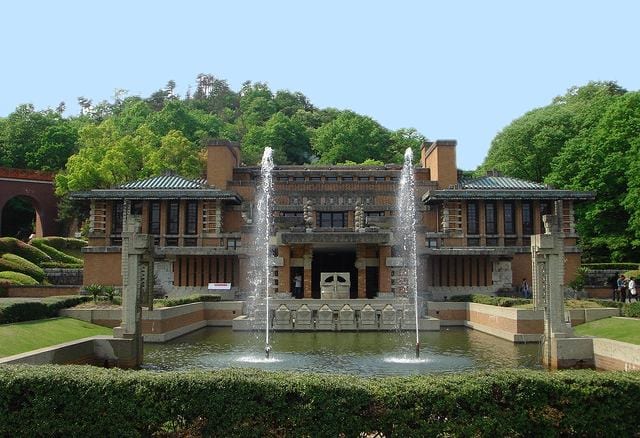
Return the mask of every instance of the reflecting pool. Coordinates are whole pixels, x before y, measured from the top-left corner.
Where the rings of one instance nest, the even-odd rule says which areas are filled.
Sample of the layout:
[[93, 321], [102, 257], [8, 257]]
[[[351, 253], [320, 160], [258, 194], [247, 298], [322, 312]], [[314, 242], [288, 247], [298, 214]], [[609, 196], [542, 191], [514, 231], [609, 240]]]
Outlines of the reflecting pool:
[[289, 370], [307, 372], [336, 373], [370, 376], [425, 374], [503, 368], [522, 368], [541, 369], [539, 345], [535, 344], [516, 344], [470, 329], [452, 327], [436, 332], [420, 332], [421, 356], [416, 360], [414, 348], [407, 334], [388, 332], [275, 332], [271, 340], [272, 353], [269, 359], [265, 358], [263, 349], [264, 341], [254, 333], [233, 331], [229, 328], [205, 328], [163, 344], [145, 344], [144, 368], [155, 370], [221, 369], [226, 368], [258, 368], [268, 370]]

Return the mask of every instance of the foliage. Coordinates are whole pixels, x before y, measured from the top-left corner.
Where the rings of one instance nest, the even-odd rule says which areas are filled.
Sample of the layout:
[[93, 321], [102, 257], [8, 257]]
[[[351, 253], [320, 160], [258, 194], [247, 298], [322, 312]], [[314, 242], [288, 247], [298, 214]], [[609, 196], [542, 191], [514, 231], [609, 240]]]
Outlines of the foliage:
[[74, 366], [21, 366], [0, 368], [0, 434], [40, 436], [150, 436], [164, 434], [180, 436], [365, 436], [377, 433], [386, 436], [529, 436], [533, 430], [539, 436], [633, 436], [637, 431], [636, 412], [640, 399], [640, 376], [635, 373], [600, 373], [592, 371], [548, 372], [518, 370], [494, 372], [368, 379], [347, 376], [235, 370], [209, 372], [159, 373]]
[[637, 302], [630, 303], [626, 303], [623, 308], [622, 312], [623, 316], [636, 318], [640, 318], [640, 302], [635, 301]]
[[585, 266], [581, 266], [578, 270], [574, 279], [569, 282], [568, 286], [575, 291], [580, 291], [584, 290], [584, 287], [586, 283], [586, 274], [588, 270]]
[[51, 236], [41, 238], [48, 245], [52, 247], [61, 251], [65, 249], [80, 249], [87, 246], [87, 241], [80, 239], [66, 237], [52, 236]]
[[103, 286], [98, 284], [92, 284], [84, 287], [84, 291], [92, 296], [93, 298], [94, 303], [97, 303], [97, 300], [98, 296], [102, 295], [103, 291]]
[[5, 284], [13, 285], [30, 286], [34, 286], [39, 284], [39, 282], [30, 276], [23, 273], [7, 270], [9, 271], [0, 271], [0, 280]]
[[583, 263], [581, 266], [591, 270], [616, 270], [621, 271], [638, 269], [640, 266], [638, 263], [632, 263], [621, 262], [617, 263]]
[[57, 249], [52, 246], [49, 246], [48, 241], [42, 238], [35, 238], [30, 241], [31, 245], [39, 249], [48, 255], [52, 260], [54, 262], [73, 265], [83, 265], [83, 260], [69, 255]]
[[0, 357], [12, 355], [83, 338], [96, 335], [107, 335], [112, 334], [112, 329], [96, 325], [83, 321], [71, 318], [58, 317], [50, 319], [1, 325], [0, 330]]
[[2, 255], [0, 258], [0, 271], [13, 271], [25, 274], [39, 282], [43, 281], [45, 277], [45, 273], [43, 269], [18, 255], [8, 253]]
[[77, 263], [68, 263], [62, 262], [52, 261], [50, 262], [44, 262], [39, 265], [43, 268], [52, 268], [75, 269], [82, 269], [84, 265], [83, 266], [83, 262]]
[[459, 295], [450, 297], [448, 301], [459, 302], [472, 302], [474, 303], [491, 305], [503, 307], [513, 307], [519, 305], [532, 303], [530, 299], [506, 297], [492, 296], [480, 294], [471, 294], [467, 295]]
[[204, 295], [200, 294], [194, 294], [189, 296], [174, 298], [154, 299], [154, 307], [171, 307], [198, 302], [217, 301], [221, 301], [221, 296], [214, 294], [208, 294]]
[[592, 82], [584, 86], [571, 88], [566, 94], [555, 99], [550, 105], [532, 110], [514, 121], [496, 136], [486, 158], [477, 173], [496, 168], [507, 175], [550, 184], [556, 188], [595, 192], [595, 201], [576, 205], [576, 228], [580, 235], [585, 261], [618, 261], [632, 259], [636, 248], [640, 247], [640, 166], [637, 159], [640, 154], [640, 93], [626, 91], [613, 82]]
[[64, 308], [69, 308], [86, 301], [91, 298], [85, 296], [63, 296], [59, 297], [52, 297], [46, 298], [39, 302], [22, 302], [12, 303], [5, 305], [0, 305], [0, 324], [4, 324], [42, 319], [57, 316], [58, 311]]
[[45, 261], [51, 261], [51, 258], [47, 254], [40, 250], [17, 239], [10, 237], [0, 237], [0, 255], [7, 253], [13, 253], [35, 264], [39, 264]]

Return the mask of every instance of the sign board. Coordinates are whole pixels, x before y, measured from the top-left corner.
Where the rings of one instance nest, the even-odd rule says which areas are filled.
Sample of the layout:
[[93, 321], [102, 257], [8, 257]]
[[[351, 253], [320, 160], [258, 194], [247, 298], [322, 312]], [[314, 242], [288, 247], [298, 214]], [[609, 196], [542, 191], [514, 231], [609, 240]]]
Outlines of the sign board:
[[208, 289], [211, 290], [230, 290], [231, 288], [231, 283], [208, 283]]

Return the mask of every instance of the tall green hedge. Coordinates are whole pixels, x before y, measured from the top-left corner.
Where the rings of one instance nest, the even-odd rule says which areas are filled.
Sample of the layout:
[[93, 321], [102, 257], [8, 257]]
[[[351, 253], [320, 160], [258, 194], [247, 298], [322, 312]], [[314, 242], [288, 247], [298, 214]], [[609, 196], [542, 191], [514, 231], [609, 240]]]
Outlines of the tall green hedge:
[[127, 371], [75, 366], [0, 366], [0, 436], [75, 436], [92, 437], [115, 436], [132, 437], [145, 436], [352, 437], [378, 432], [387, 437], [464, 436], [638, 436], [637, 410], [640, 403], [640, 374], [584, 371], [546, 373], [526, 370], [368, 379], [346, 376], [236, 370], [155, 373], [144, 371]]
[[6, 253], [0, 256], [0, 271], [13, 271], [25, 274], [40, 282], [45, 279], [45, 274], [44, 270], [35, 264], [15, 254]]
[[9, 237], [2, 237], [0, 240], [0, 255], [7, 253], [13, 253], [35, 264], [40, 264], [41, 262], [50, 261], [51, 259], [47, 254], [37, 248], [27, 244], [17, 239]]

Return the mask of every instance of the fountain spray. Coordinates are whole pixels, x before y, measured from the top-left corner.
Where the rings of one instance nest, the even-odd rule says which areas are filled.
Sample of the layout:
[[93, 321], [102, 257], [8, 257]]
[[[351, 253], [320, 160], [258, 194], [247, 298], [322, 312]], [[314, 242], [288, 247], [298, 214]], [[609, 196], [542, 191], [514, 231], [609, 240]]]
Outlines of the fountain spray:
[[413, 156], [413, 152], [411, 148], [407, 148], [404, 155], [404, 160], [399, 187], [398, 206], [398, 231], [401, 241], [403, 261], [403, 266], [406, 274], [407, 282], [406, 287], [407, 297], [412, 296], [414, 303], [415, 325], [416, 342], [415, 345], [415, 352], [416, 358], [419, 358], [420, 352], [419, 329], [418, 297], [417, 288], [417, 262], [416, 239], [416, 218], [415, 195], [415, 186], [414, 171], [412, 162]]
[[258, 297], [263, 290], [265, 294], [266, 319], [265, 324], [265, 355], [268, 360], [270, 356], [271, 348], [269, 341], [270, 332], [269, 321], [269, 289], [271, 278], [271, 254], [269, 244], [271, 228], [271, 210], [272, 212], [271, 200], [273, 188], [272, 185], [272, 172], [273, 168], [272, 151], [271, 147], [266, 147], [263, 154], [261, 165], [261, 182], [257, 205], [257, 212], [256, 251], [257, 267], [256, 272], [262, 278], [254, 284], [256, 284], [256, 289], [253, 296]]

